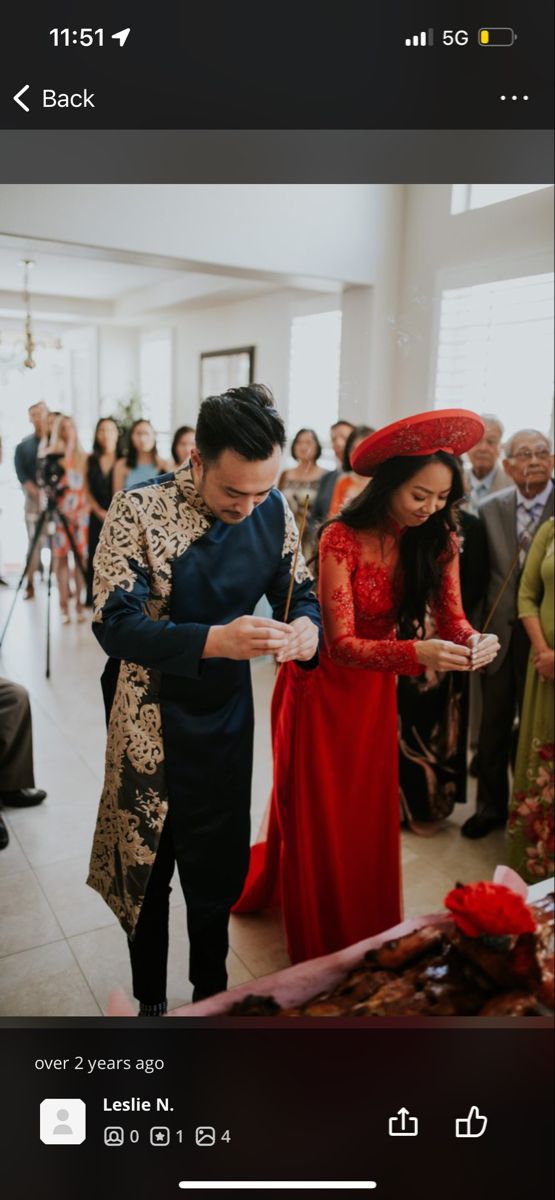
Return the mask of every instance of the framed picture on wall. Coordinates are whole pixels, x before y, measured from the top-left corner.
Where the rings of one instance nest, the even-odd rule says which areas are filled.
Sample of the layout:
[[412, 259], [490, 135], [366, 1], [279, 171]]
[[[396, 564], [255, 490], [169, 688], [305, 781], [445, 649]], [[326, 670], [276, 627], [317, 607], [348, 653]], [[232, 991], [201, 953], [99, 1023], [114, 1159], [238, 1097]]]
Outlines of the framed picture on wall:
[[228, 389], [234, 387], [246, 386], [254, 381], [255, 346], [250, 346], [218, 351], [201, 353], [200, 360], [200, 397], [201, 401], [208, 396], [221, 394]]

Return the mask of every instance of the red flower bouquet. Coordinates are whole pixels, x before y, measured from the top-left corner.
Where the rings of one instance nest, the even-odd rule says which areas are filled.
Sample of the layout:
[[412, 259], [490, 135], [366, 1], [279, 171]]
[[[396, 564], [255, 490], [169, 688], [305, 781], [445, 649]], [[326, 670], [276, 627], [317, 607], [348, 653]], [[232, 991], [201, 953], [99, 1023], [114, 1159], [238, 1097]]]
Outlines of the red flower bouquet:
[[533, 915], [523, 898], [505, 885], [486, 882], [480, 882], [467, 885], [458, 885], [445, 897], [444, 904], [451, 911], [455, 923], [460, 932], [468, 938], [489, 937], [510, 937], [535, 932], [536, 925]]

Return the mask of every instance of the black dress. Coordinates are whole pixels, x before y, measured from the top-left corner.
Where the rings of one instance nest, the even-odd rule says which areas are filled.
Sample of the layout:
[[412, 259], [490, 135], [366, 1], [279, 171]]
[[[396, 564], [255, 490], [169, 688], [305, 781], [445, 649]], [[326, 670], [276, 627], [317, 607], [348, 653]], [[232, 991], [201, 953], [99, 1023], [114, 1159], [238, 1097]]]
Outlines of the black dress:
[[[462, 672], [427, 672], [416, 677], [400, 676], [398, 681], [399, 761], [401, 808], [406, 819], [420, 822], [441, 820], [450, 815], [455, 804], [466, 802], [469, 675]], [[476, 622], [485, 593], [488, 576], [487, 545], [482, 523], [474, 516], [461, 510], [459, 514], [461, 540], [460, 563], [461, 594], [465, 613], [471, 622]]]
[[[87, 482], [90, 493], [99, 506], [107, 511], [111, 503], [113, 492], [113, 468], [105, 475], [102, 470], [99, 459], [95, 454], [90, 454], [87, 463]], [[92, 606], [93, 602], [92, 590], [93, 576], [93, 560], [103, 523], [91, 509], [89, 524], [87, 573], [87, 591], [86, 602], [87, 606]]]

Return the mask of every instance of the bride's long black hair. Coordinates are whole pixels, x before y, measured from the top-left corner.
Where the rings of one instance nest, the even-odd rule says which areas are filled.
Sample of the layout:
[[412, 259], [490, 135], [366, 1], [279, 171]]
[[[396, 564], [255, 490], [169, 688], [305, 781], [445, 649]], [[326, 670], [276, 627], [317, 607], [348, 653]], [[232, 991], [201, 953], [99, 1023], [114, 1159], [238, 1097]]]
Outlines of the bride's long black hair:
[[385, 536], [391, 528], [390, 502], [392, 494], [426, 466], [438, 462], [448, 467], [452, 474], [452, 484], [445, 507], [417, 527], [406, 527], [401, 538], [397, 582], [400, 592], [398, 623], [401, 635], [414, 637], [415, 625], [419, 632], [423, 632], [426, 609], [439, 593], [442, 574], [446, 564], [453, 556], [453, 535], [458, 529], [457, 515], [454, 506], [462, 499], [464, 492], [461, 469], [458, 459], [442, 450], [432, 455], [412, 457], [406, 456], [392, 458], [378, 466], [367, 487], [333, 520], [340, 521], [354, 529], [372, 530]]

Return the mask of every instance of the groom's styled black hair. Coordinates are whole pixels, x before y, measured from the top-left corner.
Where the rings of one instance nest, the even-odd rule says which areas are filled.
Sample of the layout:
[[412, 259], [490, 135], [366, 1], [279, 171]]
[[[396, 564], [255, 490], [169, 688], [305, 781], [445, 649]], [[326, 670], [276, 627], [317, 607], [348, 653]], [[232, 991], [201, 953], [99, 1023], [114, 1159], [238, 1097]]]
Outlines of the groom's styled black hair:
[[221, 395], [208, 397], [201, 403], [196, 430], [196, 444], [198, 452], [206, 465], [213, 464], [224, 450], [230, 449], [248, 461], [264, 460], [271, 457], [276, 446], [283, 450], [286, 438], [285, 426], [276, 408], [273, 393], [263, 384], [252, 384], [248, 386], [230, 389]]

